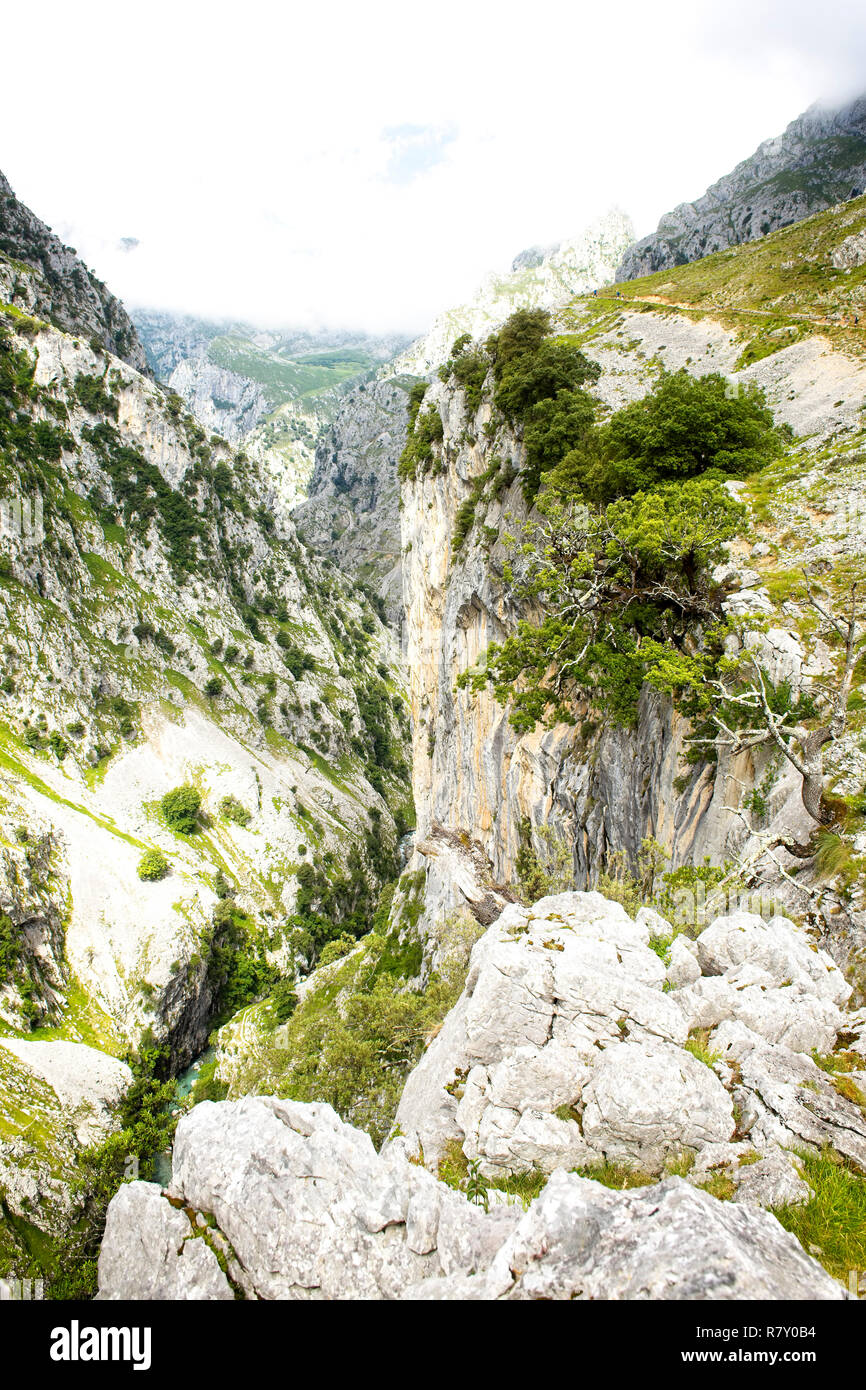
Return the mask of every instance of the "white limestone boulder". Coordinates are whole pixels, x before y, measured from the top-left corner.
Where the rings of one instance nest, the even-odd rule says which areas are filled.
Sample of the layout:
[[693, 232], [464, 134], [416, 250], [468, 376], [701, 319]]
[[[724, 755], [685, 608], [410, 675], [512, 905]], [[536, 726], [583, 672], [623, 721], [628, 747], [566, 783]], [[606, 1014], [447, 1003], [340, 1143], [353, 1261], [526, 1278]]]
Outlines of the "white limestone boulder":
[[701, 977], [701, 970], [694, 952], [688, 948], [682, 936], [676, 936], [671, 943], [670, 950], [670, 959], [666, 974], [666, 979], [671, 988], [675, 989], [692, 984]]
[[122, 1186], [110, 1203], [98, 1265], [100, 1292], [96, 1297], [101, 1301], [134, 1299], [162, 1301], [170, 1300], [219, 1301], [234, 1300], [235, 1294], [205, 1234], [207, 1228], [196, 1225], [184, 1211], [170, 1204], [155, 1184], [137, 1181]]
[[202, 1103], [180, 1120], [174, 1146], [172, 1187], [165, 1196], [152, 1187], [145, 1200], [149, 1212], [157, 1202], [157, 1215], [144, 1213], [145, 1197], [135, 1196], [149, 1235], [143, 1241], [127, 1218], [125, 1188], [112, 1202], [100, 1259], [100, 1297], [209, 1297], [214, 1277], [210, 1262], [188, 1249], [190, 1233], [177, 1222], [173, 1201], [187, 1212], [205, 1216], [203, 1241], [222, 1249], [231, 1281], [249, 1297], [271, 1299], [346, 1298], [394, 1298], [411, 1281], [484, 1269], [520, 1217], [518, 1210], [502, 1205], [487, 1213], [407, 1159], [396, 1145], [384, 1156], [378, 1156], [368, 1135], [342, 1122], [328, 1104], [298, 1104], [269, 1097], [246, 1097], [236, 1102]]
[[752, 1207], [720, 1202], [678, 1178], [635, 1190], [615, 1191], [560, 1170], [554, 1174], [483, 1275], [426, 1281], [404, 1291], [403, 1297], [412, 1299], [679, 1300], [844, 1300], [847, 1293], [768, 1212]]
[[588, 1146], [609, 1161], [631, 1161], [650, 1168], [659, 1168], [667, 1155], [678, 1150], [729, 1141], [734, 1129], [733, 1103], [727, 1091], [711, 1068], [683, 1048], [661, 1042], [652, 1047], [625, 1042], [607, 1048], [597, 1063], [585, 1092], [582, 1131]]

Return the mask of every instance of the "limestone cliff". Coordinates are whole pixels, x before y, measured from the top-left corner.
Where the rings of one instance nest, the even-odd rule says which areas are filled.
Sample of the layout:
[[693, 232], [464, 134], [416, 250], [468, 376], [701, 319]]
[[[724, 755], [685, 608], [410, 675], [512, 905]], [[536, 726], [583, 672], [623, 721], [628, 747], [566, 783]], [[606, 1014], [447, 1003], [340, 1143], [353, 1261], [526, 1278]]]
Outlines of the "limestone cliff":
[[617, 280], [628, 280], [696, 260], [721, 249], [758, 238], [834, 204], [860, 196], [866, 188], [866, 97], [862, 97], [836, 110], [816, 104], [791, 122], [783, 134], [762, 143], [755, 152], [693, 203], [683, 203], [662, 218], [656, 232], [636, 243], [625, 255], [616, 271]]
[[[456, 689], [457, 677], [477, 664], [491, 641], [502, 641], [521, 615], [503, 578], [507, 536], [527, 514], [518, 478], [524, 462], [521, 438], [494, 416], [488, 385], [477, 410], [467, 409], [464, 392], [438, 380], [424, 397], [424, 409], [438, 412], [443, 430], [431, 468], [403, 483], [402, 529], [407, 656], [413, 724], [413, 767], [420, 840], [439, 826], [477, 843], [490, 859], [492, 880], [514, 884], [518, 854], [527, 834], [542, 857], [546, 835], [567, 844], [575, 883], [590, 885], [612, 855], [622, 852], [634, 866], [643, 838], [654, 837], [676, 865], [750, 857], [758, 846], [737, 815], [736, 779], [747, 788], [765, 780], [772, 787], [764, 827], [807, 837], [811, 827], [799, 799], [800, 778], [789, 765], [777, 766], [765, 751], [735, 765], [688, 767], [683, 758], [689, 727], [662, 698], [644, 690], [636, 729], [621, 729], [590, 704], [573, 708], [574, 722], [519, 735], [491, 692]], [[710, 306], [698, 314], [677, 313], [674, 282], [660, 307], [648, 289], [634, 288], [634, 301], [576, 299], [560, 320], [602, 369], [595, 391], [604, 409], [617, 408], [649, 391], [663, 367], [697, 374], [722, 371], [732, 381], [763, 386], [778, 421], [790, 425], [795, 437], [769, 517], [765, 506], [748, 542], [734, 543], [724, 608], [730, 614], [752, 613], [768, 627], [769, 659], [793, 682], [810, 680], [804, 651], [790, 632], [793, 610], [770, 597], [763, 571], [839, 564], [863, 526], [850, 497], [863, 486], [858, 448], [866, 366], [850, 332], [831, 342], [820, 327], [833, 319], [800, 317], [803, 326], [778, 336], [756, 361], [748, 348], [759, 325]], [[836, 244], [856, 234], [865, 216], [862, 203], [804, 226], [808, 244], [781, 241], [767, 254], [825, 258], [830, 265]], [[858, 733], [853, 729], [835, 752], [840, 790], [857, 792], [865, 766]], [[826, 904], [842, 959], [862, 937], [861, 903], [849, 916], [830, 893]], [[820, 538], [808, 522], [809, 499], [819, 490], [826, 519]], [[411, 869], [428, 868], [430, 860], [417, 853]], [[725, 284], [734, 284], [735, 270], [725, 266]]]
[[306, 498], [295, 510], [294, 518], [302, 538], [319, 554], [329, 556], [342, 572], [359, 577], [379, 594], [392, 625], [398, 625], [402, 609], [402, 579], [399, 536], [399, 490], [396, 467], [407, 434], [407, 391], [412, 378], [384, 376], [378, 380], [355, 387], [342, 401], [331, 424], [325, 428], [316, 449], [315, 463]]
[[[140, 371], [147, 371], [144, 351], [132, 322], [123, 306], [79, 259], [73, 249], [62, 244], [57, 236], [26, 207], [18, 201], [5, 177], [0, 172], [0, 298], [69, 332], [95, 339], [101, 346]], [[32, 273], [20, 274], [22, 266]]]

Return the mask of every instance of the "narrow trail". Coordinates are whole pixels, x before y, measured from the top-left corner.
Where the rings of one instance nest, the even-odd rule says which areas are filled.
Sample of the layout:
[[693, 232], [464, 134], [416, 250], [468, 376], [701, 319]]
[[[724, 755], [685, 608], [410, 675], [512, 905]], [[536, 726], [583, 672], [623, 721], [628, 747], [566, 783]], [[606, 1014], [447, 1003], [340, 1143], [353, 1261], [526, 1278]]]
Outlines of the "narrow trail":
[[849, 317], [848, 320], [828, 317], [816, 317], [792, 311], [740, 308], [712, 305], [708, 306], [670, 299], [660, 295], [648, 295], [640, 297], [633, 297], [605, 295], [599, 293], [591, 297], [622, 307], [646, 305], [652, 307], [657, 306], [670, 307], [708, 315], [742, 315], [775, 319], [784, 318], [807, 323], [817, 326], [856, 329], [862, 331], [858, 322]]

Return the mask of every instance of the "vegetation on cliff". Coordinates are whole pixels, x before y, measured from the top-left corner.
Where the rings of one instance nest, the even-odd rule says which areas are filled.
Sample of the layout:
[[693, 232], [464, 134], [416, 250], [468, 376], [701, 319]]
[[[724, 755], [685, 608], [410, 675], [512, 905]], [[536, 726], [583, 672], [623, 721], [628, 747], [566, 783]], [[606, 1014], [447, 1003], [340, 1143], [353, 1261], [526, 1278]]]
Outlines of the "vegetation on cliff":
[[779, 455], [784, 439], [757, 388], [734, 392], [721, 375], [663, 374], [654, 391], [600, 423], [594, 423], [595, 407], [583, 388], [562, 389], [563, 378], [586, 380], [582, 354], [565, 340], [550, 339], [546, 315], [515, 315], [499, 334], [494, 351], [495, 403], [507, 412], [522, 412], [527, 463], [522, 479], [525, 496], [538, 505], [503, 576], [519, 600], [532, 605], [539, 616], [524, 619], [503, 644], [489, 647], [485, 671], [464, 673], [462, 684], [492, 683], [498, 698], [512, 701], [511, 721], [519, 730], [531, 729], [540, 718], [567, 718], [576, 693], [587, 694], [625, 724], [635, 717], [639, 691], [663, 649], [688, 650], [697, 628], [720, 618], [719, 591], [710, 578], [725, 546], [745, 525], [746, 511], [722, 485], [727, 477], [742, 477]]

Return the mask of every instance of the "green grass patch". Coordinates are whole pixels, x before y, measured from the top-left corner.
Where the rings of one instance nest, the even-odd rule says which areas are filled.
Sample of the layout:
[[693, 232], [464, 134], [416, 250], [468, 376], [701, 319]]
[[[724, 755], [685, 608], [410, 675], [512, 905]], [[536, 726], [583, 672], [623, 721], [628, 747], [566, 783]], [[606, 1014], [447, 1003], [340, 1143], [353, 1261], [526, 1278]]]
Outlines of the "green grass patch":
[[807, 1252], [815, 1256], [832, 1276], [845, 1282], [850, 1269], [866, 1270], [866, 1180], [831, 1149], [824, 1149], [820, 1155], [800, 1153], [799, 1160], [803, 1176], [814, 1191], [809, 1203], [775, 1208], [774, 1214], [783, 1226], [794, 1234]]

